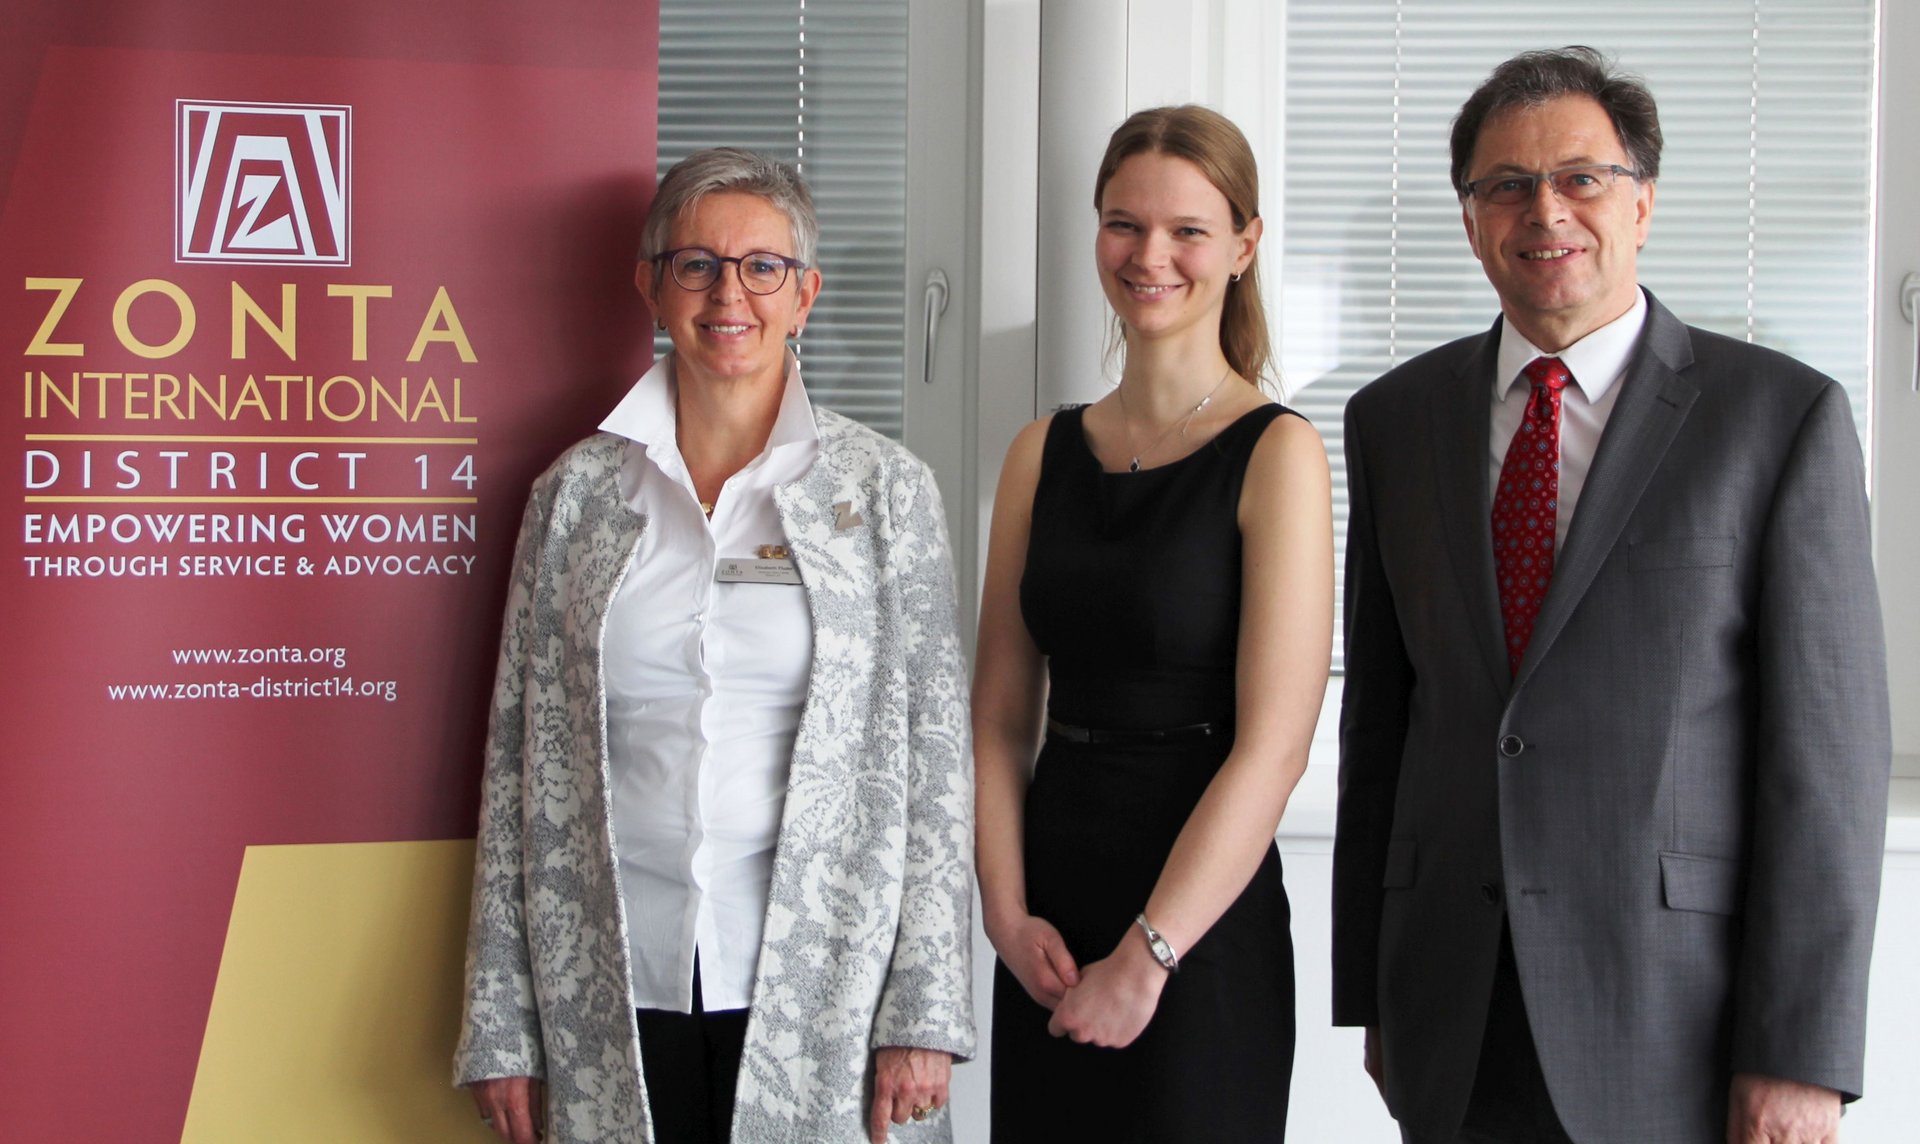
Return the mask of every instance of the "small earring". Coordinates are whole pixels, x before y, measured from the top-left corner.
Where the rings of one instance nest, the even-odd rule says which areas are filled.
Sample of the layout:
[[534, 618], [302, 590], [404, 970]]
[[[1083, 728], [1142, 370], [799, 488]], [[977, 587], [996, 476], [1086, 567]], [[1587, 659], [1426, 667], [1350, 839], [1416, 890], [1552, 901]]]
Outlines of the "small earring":
[[1240, 282], [1242, 278], [1242, 273], [1235, 273], [1230, 276], [1230, 281], [1234, 283]]
[[801, 334], [803, 327], [791, 327], [788, 336], [791, 339], [797, 339]]

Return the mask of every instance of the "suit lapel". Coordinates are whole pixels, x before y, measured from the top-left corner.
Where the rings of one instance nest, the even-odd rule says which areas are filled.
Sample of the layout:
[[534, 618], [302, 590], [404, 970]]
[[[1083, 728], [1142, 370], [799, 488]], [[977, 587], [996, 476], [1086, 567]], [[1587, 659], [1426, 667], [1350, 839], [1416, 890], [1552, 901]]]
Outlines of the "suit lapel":
[[1632, 356], [1579, 500], [1514, 687], [1517, 692], [1556, 639], [1608, 557], [1697, 397], [1698, 388], [1679, 374], [1692, 364], [1691, 338], [1685, 326], [1648, 293], [1648, 314], [1640, 345]]
[[1488, 475], [1489, 403], [1501, 326], [1497, 321], [1477, 350], [1466, 356], [1453, 376], [1444, 378], [1434, 387], [1432, 400], [1435, 482], [1447, 545], [1463, 595], [1468, 625], [1475, 631], [1484, 664], [1492, 675], [1498, 691], [1504, 693], [1510, 684], [1492, 552]]

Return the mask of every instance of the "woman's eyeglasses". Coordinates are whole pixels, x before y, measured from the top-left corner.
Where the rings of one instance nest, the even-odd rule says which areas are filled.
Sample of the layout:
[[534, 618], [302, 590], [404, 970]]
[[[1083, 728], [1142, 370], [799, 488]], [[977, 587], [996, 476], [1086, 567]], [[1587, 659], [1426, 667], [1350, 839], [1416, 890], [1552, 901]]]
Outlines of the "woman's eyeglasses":
[[753, 252], [737, 257], [725, 257], [702, 247], [686, 247], [662, 252], [654, 256], [653, 261], [666, 263], [673, 280], [682, 288], [691, 291], [705, 290], [713, 286], [727, 263], [735, 264], [742, 287], [755, 295], [770, 295], [781, 289], [791, 270], [807, 269], [805, 262], [768, 252]]

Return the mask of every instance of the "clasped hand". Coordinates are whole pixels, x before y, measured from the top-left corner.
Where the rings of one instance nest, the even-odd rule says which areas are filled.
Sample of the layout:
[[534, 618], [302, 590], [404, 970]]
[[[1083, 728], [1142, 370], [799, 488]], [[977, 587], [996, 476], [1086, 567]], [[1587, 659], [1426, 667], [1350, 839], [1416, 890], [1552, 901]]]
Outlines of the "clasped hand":
[[1029, 915], [1021, 920], [995, 944], [1007, 966], [1031, 997], [1053, 1013], [1047, 1028], [1052, 1035], [1070, 1037], [1074, 1042], [1110, 1048], [1124, 1048], [1139, 1036], [1153, 1016], [1168, 974], [1131, 928], [1108, 957], [1079, 968], [1058, 931], [1043, 919]]

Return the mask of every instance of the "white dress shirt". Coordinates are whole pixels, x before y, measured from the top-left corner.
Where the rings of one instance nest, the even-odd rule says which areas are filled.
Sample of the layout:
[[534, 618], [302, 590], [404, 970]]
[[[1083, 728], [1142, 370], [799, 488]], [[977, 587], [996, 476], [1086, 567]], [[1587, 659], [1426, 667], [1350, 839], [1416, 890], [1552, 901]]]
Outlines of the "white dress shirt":
[[774, 486], [802, 478], [820, 453], [813, 412], [791, 357], [780, 409], [763, 452], [725, 482], [708, 520], [678, 447], [671, 354], [637, 383], [600, 427], [639, 443], [619, 477], [622, 496], [649, 521], [607, 614], [603, 645], [614, 838], [633, 969], [632, 1000], [636, 1007], [689, 1013], [696, 949], [705, 1010], [742, 1009], [750, 1002], [789, 767], [812, 659], [812, 623], [804, 588], [797, 584], [721, 583], [716, 578], [720, 558], [752, 557], [761, 546], [787, 543], [773, 495]]
[[1618, 392], [1617, 386], [1645, 323], [1647, 306], [1644, 293], [1636, 289], [1634, 304], [1626, 313], [1553, 355], [1535, 347], [1508, 322], [1503, 322], [1492, 391], [1489, 499], [1497, 484], [1511, 442], [1522, 421], [1532, 390], [1522, 371], [1538, 356], [1557, 356], [1572, 375], [1573, 383], [1563, 391], [1560, 433], [1560, 467], [1555, 539], [1556, 554], [1564, 547], [1567, 531]]

